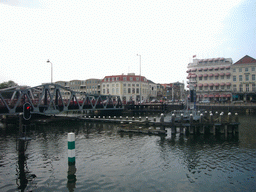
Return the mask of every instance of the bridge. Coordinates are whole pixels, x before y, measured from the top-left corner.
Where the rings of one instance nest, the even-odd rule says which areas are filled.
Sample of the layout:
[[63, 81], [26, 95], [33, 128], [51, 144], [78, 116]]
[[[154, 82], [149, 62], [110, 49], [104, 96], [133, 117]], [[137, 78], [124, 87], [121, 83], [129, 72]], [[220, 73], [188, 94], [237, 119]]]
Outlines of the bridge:
[[23, 112], [23, 105], [26, 103], [30, 103], [32, 107], [31, 113], [38, 114], [48, 115], [53, 114], [57, 114], [62, 112], [75, 111], [83, 111], [88, 110], [92, 111], [101, 110], [123, 110], [122, 102], [119, 96], [109, 95], [100, 95], [77, 92], [70, 89], [57, 84], [44, 84], [39, 86], [31, 87], [26, 87], [22, 86], [12, 87], [0, 90], [0, 115], [15, 115]]

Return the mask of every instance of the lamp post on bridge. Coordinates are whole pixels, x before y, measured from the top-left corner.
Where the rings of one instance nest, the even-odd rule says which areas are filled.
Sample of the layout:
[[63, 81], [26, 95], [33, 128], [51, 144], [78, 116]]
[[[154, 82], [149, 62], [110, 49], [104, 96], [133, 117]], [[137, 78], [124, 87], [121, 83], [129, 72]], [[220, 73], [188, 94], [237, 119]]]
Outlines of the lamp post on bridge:
[[141, 99], [142, 101], [141, 94], [141, 55], [138, 54], [136, 55], [140, 57], [140, 105], [141, 103]]
[[48, 59], [47, 63], [51, 63], [51, 83], [53, 83], [53, 68], [52, 64], [49, 59]]

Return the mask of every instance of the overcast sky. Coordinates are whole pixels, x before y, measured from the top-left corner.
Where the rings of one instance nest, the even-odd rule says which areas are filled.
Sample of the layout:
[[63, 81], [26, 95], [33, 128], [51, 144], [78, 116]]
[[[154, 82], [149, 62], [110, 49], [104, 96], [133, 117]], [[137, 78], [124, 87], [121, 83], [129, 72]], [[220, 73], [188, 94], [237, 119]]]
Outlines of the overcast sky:
[[0, 82], [12, 80], [21, 85], [35, 86], [51, 81], [51, 64], [46, 62], [49, 58], [53, 65], [53, 81], [68, 81], [76, 79], [83, 80], [90, 78], [103, 78], [108, 75], [117, 75], [133, 72], [140, 75], [140, 60], [137, 54], [141, 55], [141, 74], [156, 83], [186, 82], [186, 70], [188, 63], [192, 61], [192, 56], [195, 55], [199, 58], [225, 57], [230, 58], [235, 62], [246, 55], [256, 58], [256, 0], [250, 0], [140, 0], [96, 0], [76, 1], [66, 0], [59, 1], [33, 0], [0, 0], [0, 65], [1, 69], [0, 76]]

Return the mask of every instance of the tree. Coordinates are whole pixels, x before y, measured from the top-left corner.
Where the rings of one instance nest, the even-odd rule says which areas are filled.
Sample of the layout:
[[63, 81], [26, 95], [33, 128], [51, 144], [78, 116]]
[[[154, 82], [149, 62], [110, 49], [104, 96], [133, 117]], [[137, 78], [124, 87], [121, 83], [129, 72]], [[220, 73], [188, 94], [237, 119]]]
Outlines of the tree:
[[4, 82], [0, 84], [0, 89], [2, 89], [10, 87], [18, 86], [18, 84], [11, 80], [7, 81], [9, 82]]

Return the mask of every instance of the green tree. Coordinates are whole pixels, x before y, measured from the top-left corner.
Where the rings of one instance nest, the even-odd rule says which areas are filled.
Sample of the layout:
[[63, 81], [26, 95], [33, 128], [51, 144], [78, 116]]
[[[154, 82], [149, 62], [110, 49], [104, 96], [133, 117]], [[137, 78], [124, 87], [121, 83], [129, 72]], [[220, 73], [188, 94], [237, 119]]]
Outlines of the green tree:
[[11, 80], [10, 81], [1, 83], [0, 85], [0, 89], [2, 89], [10, 87], [18, 86], [18, 84]]

